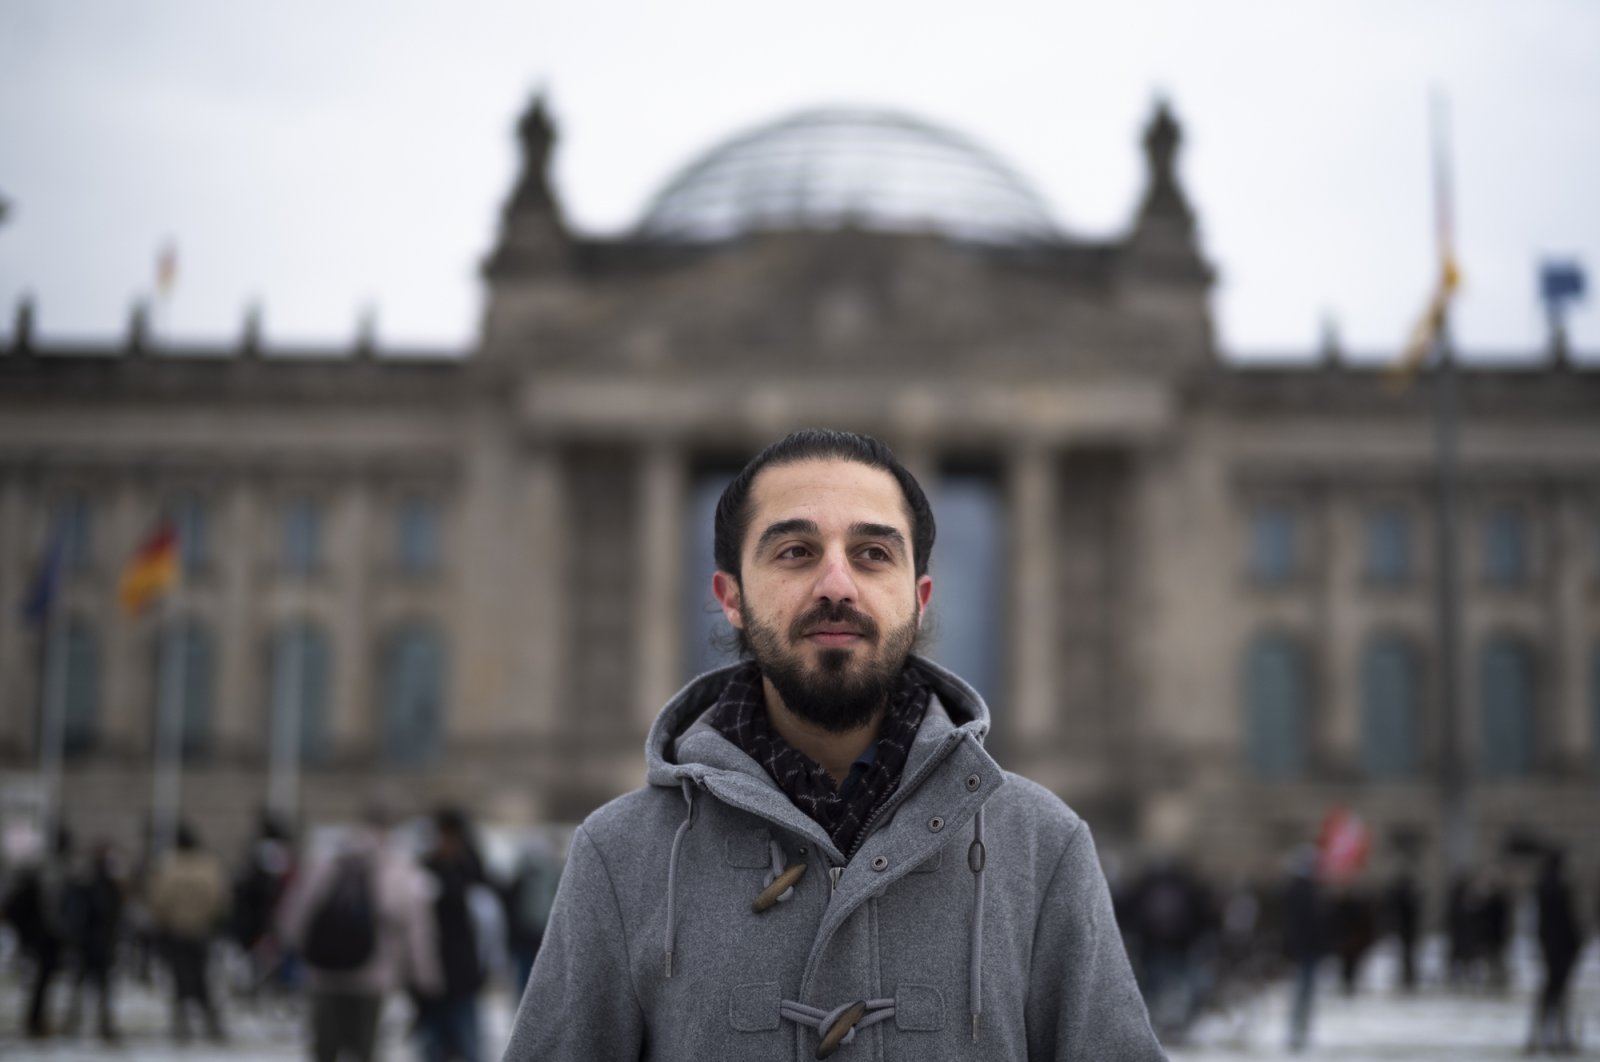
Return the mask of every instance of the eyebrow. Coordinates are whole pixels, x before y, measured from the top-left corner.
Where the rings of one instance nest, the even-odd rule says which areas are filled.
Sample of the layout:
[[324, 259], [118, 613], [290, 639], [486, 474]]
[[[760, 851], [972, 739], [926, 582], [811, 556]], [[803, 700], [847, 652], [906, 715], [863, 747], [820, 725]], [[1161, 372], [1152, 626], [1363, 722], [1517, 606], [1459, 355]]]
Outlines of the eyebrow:
[[[773, 541], [795, 533], [820, 535], [818, 525], [810, 519], [796, 518], [773, 523], [763, 531], [756, 544], [755, 551], [761, 554]], [[848, 534], [853, 538], [877, 538], [885, 540], [903, 554], [905, 550], [905, 538], [898, 529], [890, 525], [866, 522], [855, 522], [848, 527]]]

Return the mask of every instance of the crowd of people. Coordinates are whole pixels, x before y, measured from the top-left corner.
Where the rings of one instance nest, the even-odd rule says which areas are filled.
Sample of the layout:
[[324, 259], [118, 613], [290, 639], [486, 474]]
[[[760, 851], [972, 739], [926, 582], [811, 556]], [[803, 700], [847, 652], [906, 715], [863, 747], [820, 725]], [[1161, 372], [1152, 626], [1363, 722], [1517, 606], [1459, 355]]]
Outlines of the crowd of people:
[[[425, 1062], [484, 1059], [479, 1003], [486, 984], [500, 977], [520, 996], [539, 947], [561, 872], [555, 852], [539, 844], [524, 845], [502, 875], [490, 871], [465, 813], [442, 807], [427, 822], [421, 843], [380, 804], [320, 851], [303, 852], [287, 831], [267, 815], [232, 875], [191, 826], [180, 826], [171, 849], [141, 868], [106, 840], [79, 854], [65, 830], [45, 857], [11, 870], [4, 884], [4, 914], [28, 967], [27, 1035], [77, 1034], [91, 996], [98, 1036], [118, 1041], [115, 996], [119, 974], [150, 982], [159, 963], [171, 996], [171, 1036], [187, 1042], [197, 1014], [203, 1035], [219, 1043], [228, 1037], [210, 957], [225, 946], [237, 956], [231, 986], [240, 997], [304, 998], [311, 1057], [317, 1060], [375, 1057], [383, 1008], [395, 996], [409, 997], [416, 1048]], [[1424, 926], [1438, 925], [1445, 947], [1437, 977], [1451, 988], [1502, 992], [1510, 986], [1510, 950], [1519, 897], [1526, 897], [1543, 972], [1530, 1024], [1529, 1051], [1563, 1052], [1573, 1047], [1569, 984], [1584, 942], [1579, 904], [1559, 849], [1542, 850], [1514, 874], [1497, 864], [1456, 879], [1431, 923], [1413, 866], [1401, 862], [1387, 879], [1332, 880], [1322, 871], [1315, 847], [1293, 852], [1282, 881], [1214, 886], [1179, 859], [1151, 858], [1138, 874], [1112, 881], [1117, 918], [1153, 1022], [1165, 1041], [1178, 1043], [1200, 1014], [1228, 1008], [1279, 981], [1291, 985], [1289, 1046], [1302, 1048], [1309, 1039], [1316, 982], [1324, 961], [1335, 963], [1342, 991], [1357, 992], [1364, 963], [1379, 940], [1393, 938], [1397, 991], [1415, 991], [1423, 980], [1417, 954]], [[65, 1005], [51, 1009], [53, 983], [67, 987]]]
[[[196, 1016], [204, 1037], [221, 1044], [229, 1037], [216, 986], [224, 983], [249, 1006], [267, 999], [304, 999], [308, 1041], [313, 1059], [372, 1058], [378, 1054], [380, 1018], [388, 1001], [403, 995], [410, 1000], [411, 1034], [425, 1062], [484, 1059], [479, 1003], [486, 986], [498, 977], [519, 994], [538, 950], [561, 869], [553, 851], [539, 843], [526, 844], [503, 876], [492, 872], [465, 813], [442, 807], [424, 824], [398, 822], [385, 806], [373, 805], [358, 824], [326, 844], [302, 849], [281, 825], [267, 815], [232, 874], [191, 825], [182, 824], [165, 852], [137, 867], [111, 842], [99, 842], [82, 857], [68, 832], [60, 830], [49, 850], [5, 872], [2, 909], [27, 973], [26, 1035], [35, 1040], [79, 1032], [86, 997], [93, 995], [99, 1038], [114, 1044], [121, 1039], [115, 996], [119, 977], [163, 982], [171, 994], [171, 1035], [177, 1043], [191, 1040]], [[213, 969], [212, 958], [230, 952], [229, 974]], [[70, 982], [65, 1006], [52, 986]]]
[[[1335, 964], [1341, 991], [1356, 993], [1365, 961], [1380, 940], [1392, 939], [1396, 962], [1395, 989], [1415, 992], [1423, 980], [1417, 953], [1428, 914], [1413, 865], [1402, 860], [1387, 879], [1328, 875], [1316, 847], [1308, 845], [1290, 854], [1283, 879], [1263, 884], [1238, 883], [1216, 887], [1179, 859], [1155, 858], [1136, 874], [1114, 882], [1113, 896], [1119, 924], [1154, 1025], [1166, 1043], [1180, 1042], [1196, 1018], [1257, 996], [1268, 983], [1287, 981], [1291, 990], [1287, 1043], [1293, 1051], [1303, 1049], [1309, 1041], [1317, 981], [1325, 963]], [[1529, 1053], [1565, 1053], [1575, 1048], [1569, 1001], [1571, 980], [1585, 942], [1580, 906], [1559, 847], [1523, 853], [1516, 864], [1493, 864], [1458, 877], [1451, 884], [1437, 922], [1445, 948], [1437, 977], [1452, 990], [1502, 992], [1511, 986], [1509, 957], [1519, 899], [1525, 899], [1542, 972], [1526, 1047]]]

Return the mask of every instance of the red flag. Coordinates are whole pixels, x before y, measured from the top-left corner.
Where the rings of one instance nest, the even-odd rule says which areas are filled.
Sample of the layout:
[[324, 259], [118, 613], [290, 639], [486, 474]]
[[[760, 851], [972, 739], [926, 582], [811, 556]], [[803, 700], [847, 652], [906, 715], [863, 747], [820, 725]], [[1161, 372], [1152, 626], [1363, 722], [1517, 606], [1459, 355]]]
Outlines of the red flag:
[[123, 609], [130, 614], [137, 614], [169, 588], [178, 576], [178, 538], [175, 530], [169, 523], [162, 523], [144, 542], [124, 569], [119, 584], [119, 596]]

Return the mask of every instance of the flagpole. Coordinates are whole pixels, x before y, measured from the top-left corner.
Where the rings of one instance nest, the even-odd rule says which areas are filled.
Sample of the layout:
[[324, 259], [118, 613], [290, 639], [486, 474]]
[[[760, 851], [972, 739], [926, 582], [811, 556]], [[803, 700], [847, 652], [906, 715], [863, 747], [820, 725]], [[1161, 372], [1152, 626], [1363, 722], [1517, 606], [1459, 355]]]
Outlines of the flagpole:
[[181, 589], [175, 589], [169, 598], [167, 639], [162, 661], [161, 695], [158, 707], [153, 799], [153, 851], [160, 852], [170, 850], [176, 839], [181, 798], [182, 723], [184, 712], [186, 664], [188, 632], [181, 627]]
[[66, 611], [56, 602], [51, 602], [45, 629], [45, 679], [39, 739], [39, 772], [41, 783], [41, 831], [47, 852], [53, 850], [57, 828], [61, 820], [60, 806], [62, 751], [64, 732], [65, 691], [67, 683]]
[[[1440, 712], [1440, 791], [1444, 852], [1448, 869], [1454, 876], [1469, 870], [1473, 856], [1470, 777], [1463, 750], [1461, 708], [1461, 625], [1459, 585], [1460, 433], [1460, 382], [1449, 328], [1449, 306], [1447, 297], [1442, 303], [1432, 343], [1435, 456], [1435, 534], [1437, 550], [1436, 619], [1439, 642], [1438, 681]], [[1437, 91], [1432, 98], [1433, 161], [1440, 261], [1445, 271], [1454, 271], [1453, 217], [1448, 150], [1448, 114], [1446, 101]], [[1453, 284], [1453, 273], [1445, 282]]]

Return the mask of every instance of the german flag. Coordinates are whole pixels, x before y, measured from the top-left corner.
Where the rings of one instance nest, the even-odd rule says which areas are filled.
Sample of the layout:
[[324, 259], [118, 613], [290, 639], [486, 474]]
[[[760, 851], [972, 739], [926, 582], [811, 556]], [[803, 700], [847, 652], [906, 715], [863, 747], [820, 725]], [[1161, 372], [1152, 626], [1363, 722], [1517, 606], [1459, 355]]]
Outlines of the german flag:
[[179, 572], [178, 539], [175, 528], [171, 524], [163, 523], [157, 527], [139, 548], [123, 570], [119, 584], [119, 598], [124, 611], [130, 615], [139, 614], [152, 602], [163, 594], [176, 580]]

